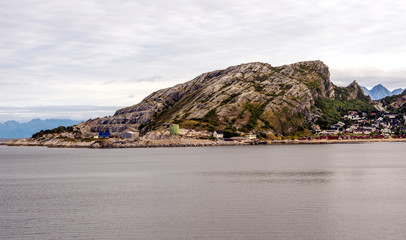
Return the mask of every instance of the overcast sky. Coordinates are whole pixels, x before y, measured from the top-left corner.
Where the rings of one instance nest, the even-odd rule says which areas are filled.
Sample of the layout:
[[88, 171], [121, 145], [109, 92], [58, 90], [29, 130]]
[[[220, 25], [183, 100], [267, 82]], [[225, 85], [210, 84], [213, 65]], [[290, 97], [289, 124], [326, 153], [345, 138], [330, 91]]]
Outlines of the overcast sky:
[[[135, 1], [114, 0], [108, 1], [85, 0], [56, 1], [43, 0], [2, 0], [0, 4], [0, 122], [13, 119], [22, 121], [37, 117], [44, 118], [52, 117], [82, 119], [113, 114], [116, 108], [136, 104], [153, 91], [192, 79], [202, 73], [242, 63], [257, 61], [266, 62], [275, 66], [307, 60], [321, 60], [330, 67], [331, 79], [336, 85], [344, 86], [356, 80], [362, 85], [369, 87], [381, 83], [390, 89], [406, 87], [406, 2], [399, 0], [374, 1], [296, 0], [253, 0], [249, 1], [227, 0], [162, 0]], [[85, 105], [74, 110], [76, 105]]]

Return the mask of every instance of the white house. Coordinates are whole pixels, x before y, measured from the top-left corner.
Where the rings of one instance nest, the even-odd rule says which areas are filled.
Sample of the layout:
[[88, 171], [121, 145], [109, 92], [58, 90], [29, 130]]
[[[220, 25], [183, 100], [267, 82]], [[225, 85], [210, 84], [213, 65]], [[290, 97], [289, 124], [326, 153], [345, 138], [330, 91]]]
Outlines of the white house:
[[337, 123], [335, 124], [341, 127], [345, 126], [345, 123], [341, 121], [340, 121]]
[[353, 130], [353, 133], [356, 134], [369, 134], [372, 132], [370, 130], [360, 129], [357, 129]]
[[224, 135], [222, 131], [217, 130], [213, 132], [213, 137], [217, 139], [223, 139], [224, 137]]
[[339, 130], [335, 129], [327, 129], [329, 130], [324, 130], [320, 133], [323, 135], [335, 135], [339, 133]]
[[318, 125], [312, 125], [311, 128], [317, 133], [315, 134], [319, 134], [321, 131], [320, 126]]
[[139, 132], [127, 131], [121, 134], [121, 138], [126, 138], [135, 139], [139, 137]]
[[384, 135], [390, 135], [391, 133], [391, 129], [387, 128], [386, 128], [381, 131]]
[[363, 134], [367, 135], [371, 134], [371, 130], [368, 130], [364, 129], [363, 132]]
[[257, 139], [256, 135], [251, 133], [249, 134], [247, 134], [246, 137], [247, 139], [252, 140], [253, 140]]
[[370, 132], [374, 132], [376, 129], [376, 127], [374, 126], [364, 126], [363, 129]]

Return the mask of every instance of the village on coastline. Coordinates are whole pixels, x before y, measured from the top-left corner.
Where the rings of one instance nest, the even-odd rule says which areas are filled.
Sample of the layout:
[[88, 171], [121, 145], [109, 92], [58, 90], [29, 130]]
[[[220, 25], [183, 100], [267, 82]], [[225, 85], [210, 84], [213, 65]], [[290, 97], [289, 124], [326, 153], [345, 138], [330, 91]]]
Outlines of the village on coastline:
[[345, 87], [337, 87], [330, 81], [328, 67], [319, 60], [301, 62], [275, 67], [265, 63], [249, 63], [205, 73], [187, 82], [154, 92], [139, 103], [135, 105], [117, 110], [113, 116], [91, 119], [70, 127], [61, 126], [53, 129], [42, 130], [34, 134], [30, 138], [8, 141], [6, 145], [31, 146], [108, 148], [137, 147], [211, 146], [251, 144], [320, 143], [383, 141], [401, 141], [406, 140], [405, 114], [406, 92], [376, 102], [366, 95], [356, 81]]
[[[406, 138], [406, 133], [405, 118], [402, 114], [389, 113], [385, 111], [379, 111], [370, 113], [364, 112], [350, 111], [340, 121], [332, 125], [327, 129], [322, 129], [316, 124], [311, 126], [311, 134], [305, 136], [293, 137], [283, 137], [271, 140], [267, 140], [258, 132], [240, 133], [236, 136], [229, 136], [220, 130], [213, 131], [208, 139], [218, 142], [230, 142], [252, 144], [260, 144], [281, 143], [295, 141], [334, 140], [357, 140], [380, 139], [401, 139]], [[140, 133], [136, 130], [123, 132], [120, 136], [114, 136], [109, 132], [100, 132], [93, 138], [112, 138], [140, 140]], [[180, 129], [178, 124], [172, 124], [168, 126], [167, 138], [182, 138], [186, 135], [190, 135], [187, 137], [198, 139], [198, 134], [193, 135], [185, 134], [185, 129]]]
[[320, 129], [319, 125], [313, 125], [312, 128], [316, 136], [301, 137], [299, 140], [326, 139], [368, 139], [376, 139], [399, 138], [406, 138], [406, 128], [404, 124], [405, 120], [403, 115], [381, 111], [369, 113], [365, 112], [349, 111], [348, 114], [343, 117], [341, 121], [331, 125], [329, 129]]
[[366, 112], [350, 111], [337, 122], [331, 125], [326, 129], [322, 129], [320, 125], [314, 124], [309, 127], [310, 129], [300, 135], [294, 136], [275, 136], [270, 140], [264, 132], [253, 131], [245, 133], [243, 132], [235, 132], [231, 134], [227, 131], [216, 130], [210, 131], [200, 131], [192, 129], [180, 128], [179, 124], [166, 124], [164, 129], [157, 131], [151, 131], [141, 136], [139, 129], [130, 129], [118, 135], [108, 131], [91, 133], [82, 139], [77, 139], [73, 138], [69, 135], [60, 135], [44, 132], [49, 137], [32, 138], [8, 141], [5, 145], [16, 146], [34, 146], [63, 147], [108, 148], [149, 147], [177, 147], [200, 146], [220, 146], [243, 145], [282, 144], [311, 144], [334, 143], [366, 142], [383, 141], [406, 141], [406, 136], [405, 115], [394, 113], [389, 113], [382, 108], [378, 111], [372, 112]]

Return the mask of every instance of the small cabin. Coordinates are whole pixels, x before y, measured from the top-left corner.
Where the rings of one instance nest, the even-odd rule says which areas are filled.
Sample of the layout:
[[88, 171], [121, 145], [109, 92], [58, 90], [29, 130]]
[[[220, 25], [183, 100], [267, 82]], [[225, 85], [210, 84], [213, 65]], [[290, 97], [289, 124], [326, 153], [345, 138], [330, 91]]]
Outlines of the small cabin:
[[87, 133], [86, 135], [85, 133], [85, 138], [99, 138], [99, 134], [97, 133]]
[[122, 138], [133, 139], [137, 139], [139, 136], [139, 132], [135, 131], [127, 131], [123, 133], [122, 133], [120, 137]]
[[386, 128], [381, 131], [384, 135], [390, 135], [391, 133], [391, 129], [387, 128]]
[[218, 131], [214, 131], [213, 133], [213, 137], [217, 139], [223, 139], [224, 137], [224, 135], [222, 131], [216, 130]]
[[257, 137], [255, 134], [251, 133], [249, 134], [248, 135], [247, 133], [246, 138], [250, 140], [254, 140], [258, 138]]
[[109, 138], [111, 136], [110, 132], [99, 132], [99, 138]]

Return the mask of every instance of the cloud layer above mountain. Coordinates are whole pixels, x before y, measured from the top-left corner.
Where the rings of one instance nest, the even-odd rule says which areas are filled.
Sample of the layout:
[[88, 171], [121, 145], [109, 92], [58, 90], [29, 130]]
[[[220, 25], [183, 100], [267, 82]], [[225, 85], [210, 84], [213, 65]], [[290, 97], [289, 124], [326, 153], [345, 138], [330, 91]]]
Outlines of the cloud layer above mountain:
[[106, 0], [72, 1], [17, 0], [0, 2], [0, 90], [0, 106], [19, 107], [46, 105], [90, 105], [125, 106], [135, 104], [152, 91], [191, 79], [201, 73], [246, 62], [259, 61], [280, 65], [306, 60], [320, 59], [330, 66], [332, 81], [340, 85], [346, 85], [355, 80], [368, 87], [381, 83], [390, 88], [402, 87], [406, 70], [404, 63], [406, 51], [405, 39], [406, 3], [397, 0], [381, 1], [306, 1], [280, 0], [228, 1], [201, 0], [191, 1], [183, 0], [165, 1], [161, 0], [139, 1]]

